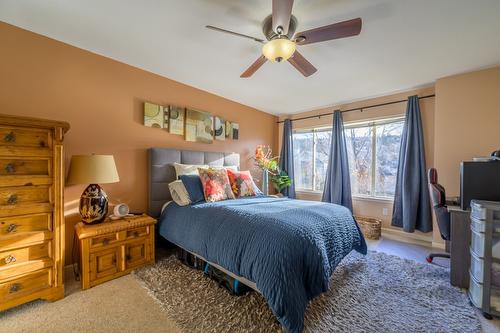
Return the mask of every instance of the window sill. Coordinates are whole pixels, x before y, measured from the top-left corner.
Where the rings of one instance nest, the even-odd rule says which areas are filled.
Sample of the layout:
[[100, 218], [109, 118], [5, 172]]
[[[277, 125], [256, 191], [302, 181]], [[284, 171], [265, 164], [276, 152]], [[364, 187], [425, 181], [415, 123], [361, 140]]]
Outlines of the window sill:
[[394, 202], [394, 198], [388, 197], [383, 197], [369, 196], [357, 195], [353, 195], [352, 198], [353, 200], [358, 201], [364, 201], [383, 202], [392, 203]]

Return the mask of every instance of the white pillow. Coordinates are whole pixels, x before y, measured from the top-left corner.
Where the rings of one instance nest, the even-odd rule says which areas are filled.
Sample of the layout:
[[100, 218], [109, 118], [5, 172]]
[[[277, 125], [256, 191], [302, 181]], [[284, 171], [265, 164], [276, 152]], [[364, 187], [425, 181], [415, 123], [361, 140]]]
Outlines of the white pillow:
[[190, 204], [191, 203], [188, 192], [187, 191], [182, 181], [181, 180], [177, 180], [173, 182], [172, 182], [168, 185], [170, 190], [171, 195], [174, 202], [178, 204], [180, 206], [185, 206]]
[[237, 166], [213, 166], [210, 168], [217, 169], [226, 169], [224, 170], [230, 169], [232, 171], [237, 172], [239, 171], [239, 167]]
[[192, 165], [175, 163], [173, 165], [175, 169], [177, 178], [178, 180], [181, 175], [199, 175], [198, 170], [198, 168], [207, 168], [210, 166], [206, 165]]

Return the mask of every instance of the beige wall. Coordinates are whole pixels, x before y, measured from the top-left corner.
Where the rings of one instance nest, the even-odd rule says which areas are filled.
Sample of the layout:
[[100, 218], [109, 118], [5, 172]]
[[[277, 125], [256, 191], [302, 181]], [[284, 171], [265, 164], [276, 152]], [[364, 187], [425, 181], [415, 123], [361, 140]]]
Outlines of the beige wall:
[[[117, 183], [103, 185], [112, 203], [125, 202], [135, 211], [145, 211], [147, 207], [147, 147], [170, 147], [197, 150], [235, 152], [241, 153], [242, 168], [247, 169], [252, 167], [251, 157], [256, 145], [263, 144], [275, 147], [277, 143], [277, 118], [257, 110], [133, 67], [0, 22], [0, 113], [68, 121], [72, 126], [65, 139], [65, 157], [67, 163], [72, 154], [102, 153], [114, 155], [121, 180]], [[208, 111], [240, 124], [240, 140], [205, 144], [185, 142], [182, 136], [172, 135], [161, 129], [146, 128], [142, 125], [144, 100], [162, 104], [173, 104]], [[65, 210], [67, 233], [67, 248], [71, 249], [74, 223], [78, 221], [77, 204], [84, 185], [65, 187]], [[67, 260], [69, 263], [71, 251], [67, 251]]]
[[[354, 108], [406, 99], [408, 96], [415, 95], [424, 96], [434, 94], [434, 86], [419, 89], [406, 91], [399, 93], [365, 100], [353, 103], [334, 106], [300, 114], [292, 115], [292, 119], [332, 112], [333, 110], [338, 109], [344, 110]], [[390, 228], [392, 213], [392, 201], [388, 200], [379, 200], [360, 198], [353, 198], [353, 206], [354, 214], [364, 216], [375, 217], [381, 219], [383, 223], [383, 227]], [[434, 102], [435, 98], [427, 98], [420, 100], [420, 104], [424, 133], [424, 142], [426, 150], [426, 163], [429, 168], [434, 165], [434, 119], [435, 107]], [[399, 103], [390, 105], [367, 109], [362, 112], [358, 111], [349, 112], [343, 114], [344, 122], [346, 123], [363, 120], [385, 118], [404, 115], [406, 110], [406, 103]], [[323, 116], [323, 117], [297, 121], [293, 122], [294, 129], [309, 128], [324, 126], [331, 126], [332, 122], [332, 116]], [[321, 200], [321, 193], [299, 193], [298, 197], [303, 199], [312, 200]], [[282, 126], [281, 124], [278, 132], [279, 138], [279, 144], [281, 147], [282, 135]], [[387, 215], [383, 214], [385, 208], [387, 211]], [[280, 120], [287, 118], [284, 115]]]
[[436, 124], [434, 159], [439, 175], [439, 181], [447, 189], [447, 196], [458, 196], [460, 191], [459, 170], [460, 161], [470, 160], [474, 157], [489, 156], [492, 151], [500, 149], [500, 66], [489, 69], [448, 77], [437, 80], [436, 85], [436, 109], [435, 126]]

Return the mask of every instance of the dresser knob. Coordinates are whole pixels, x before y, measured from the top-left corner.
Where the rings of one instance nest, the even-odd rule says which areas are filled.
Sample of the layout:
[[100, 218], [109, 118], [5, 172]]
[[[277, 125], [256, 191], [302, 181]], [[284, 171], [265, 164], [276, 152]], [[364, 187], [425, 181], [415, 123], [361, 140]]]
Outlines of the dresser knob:
[[12, 255], [8, 255], [4, 260], [6, 265], [7, 264], [13, 263], [17, 261], [16, 257]]
[[10, 286], [9, 291], [10, 293], [14, 293], [20, 290], [21, 288], [21, 284], [17, 283], [15, 283]]
[[103, 245], [108, 245], [110, 240], [108, 238], [104, 238], [106, 239], [103, 239]]
[[138, 237], [139, 236], [139, 232], [138, 231], [134, 231], [133, 235], [135, 236], [133, 237]]
[[4, 136], [4, 141], [7, 142], [15, 142], [16, 140], [16, 135], [12, 132], [9, 133]]
[[46, 145], [44, 141], [40, 141], [39, 144], [39, 146], [43, 148], [44, 147], [46, 147]]
[[8, 232], [6, 233], [11, 233], [16, 231], [17, 227], [17, 225], [15, 224], [9, 224], [6, 230]]
[[16, 168], [14, 164], [12, 163], [8, 163], [5, 167], [5, 171], [8, 173], [14, 173], [16, 170]]
[[17, 202], [17, 195], [13, 194], [15, 195], [11, 195], [8, 199], [7, 203], [10, 204], [16, 204]]
[[130, 261], [131, 259], [131, 257], [128, 253], [125, 257], [126, 261]]

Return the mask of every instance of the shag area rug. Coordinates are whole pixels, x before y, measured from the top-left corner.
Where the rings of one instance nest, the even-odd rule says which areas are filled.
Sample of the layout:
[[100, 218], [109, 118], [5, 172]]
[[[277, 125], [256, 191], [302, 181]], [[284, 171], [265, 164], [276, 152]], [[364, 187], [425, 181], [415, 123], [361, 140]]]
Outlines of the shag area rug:
[[[480, 323], [464, 292], [450, 285], [448, 270], [434, 265], [422, 264], [383, 253], [371, 252], [365, 257], [353, 252], [343, 260], [332, 276], [330, 282], [330, 290], [311, 301], [306, 311], [304, 332], [481, 332]], [[259, 293], [253, 291], [243, 296], [232, 296], [224, 289], [201, 272], [188, 267], [179, 262], [173, 255], [159, 259], [156, 265], [139, 270], [135, 274], [149, 292], [161, 305], [169, 317], [185, 332], [280, 332], [281, 328], [264, 299]]]

